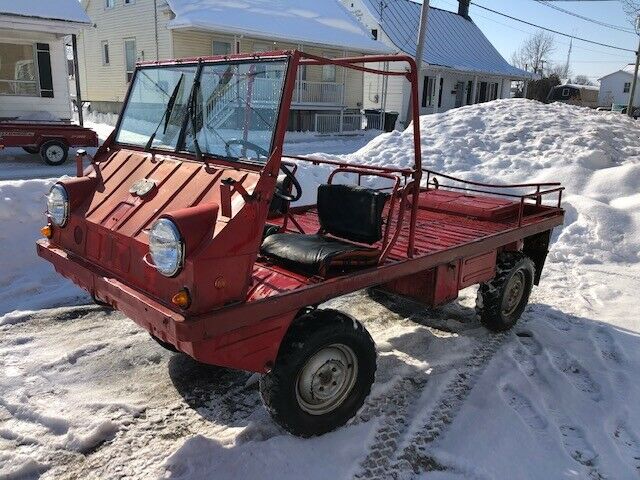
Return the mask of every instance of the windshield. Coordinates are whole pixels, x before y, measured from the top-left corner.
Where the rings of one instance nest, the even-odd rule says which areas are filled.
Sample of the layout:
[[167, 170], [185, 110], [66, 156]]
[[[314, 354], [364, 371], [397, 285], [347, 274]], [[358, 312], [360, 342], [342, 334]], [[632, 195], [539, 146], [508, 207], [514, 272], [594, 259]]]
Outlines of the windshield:
[[197, 65], [164, 67], [158, 66], [141, 68], [137, 71], [128, 101], [122, 115], [116, 141], [122, 144], [173, 151], [189, 151], [198, 157], [202, 154], [228, 158], [264, 162], [271, 151], [274, 131], [277, 122], [287, 64], [285, 59], [204, 64], [200, 72]]

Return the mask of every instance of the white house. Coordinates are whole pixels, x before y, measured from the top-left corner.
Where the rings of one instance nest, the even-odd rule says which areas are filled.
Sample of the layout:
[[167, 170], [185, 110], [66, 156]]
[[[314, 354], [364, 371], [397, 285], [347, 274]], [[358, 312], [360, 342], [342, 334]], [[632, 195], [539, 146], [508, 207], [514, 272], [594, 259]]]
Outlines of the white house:
[[[534, 75], [510, 65], [499, 53], [469, 16], [469, 0], [460, 0], [458, 13], [431, 7], [429, 11], [427, 34], [423, 59], [423, 70], [419, 81], [421, 114], [442, 112], [456, 107], [510, 97], [511, 82], [532, 79]], [[408, 0], [381, 1], [377, 0], [342, 0], [343, 4], [352, 11], [379, 41], [391, 47], [394, 51], [415, 57], [421, 10], [421, 4]], [[365, 107], [399, 111], [403, 116], [408, 106], [410, 87], [406, 80], [398, 77], [389, 78], [385, 96], [384, 83], [377, 76], [365, 75]]]
[[[614, 104], [628, 105], [635, 64], [630, 64], [617, 71], [600, 78], [600, 89], [598, 101], [599, 105], [609, 107]], [[635, 90], [634, 101], [634, 106], [640, 106], [640, 86]]]
[[[82, 4], [94, 23], [94, 28], [87, 29], [79, 36], [80, 76], [84, 99], [97, 111], [118, 112], [120, 108], [137, 61], [205, 56], [222, 54], [297, 49], [321, 56], [340, 57], [373, 53], [389, 52], [389, 48], [375, 40], [338, 0], [244, 0], [240, 2], [225, 0], [82, 0]], [[359, 112], [363, 102], [363, 73], [332, 66], [301, 68], [294, 96], [289, 127], [293, 130], [314, 130], [317, 116], [337, 118], [344, 112]]]
[[44, 115], [51, 118], [67, 120], [71, 118], [71, 105], [68, 78], [67, 56], [65, 50], [64, 37], [76, 33], [91, 22], [77, 0], [0, 0], [0, 119], [10, 119], [19, 117]]

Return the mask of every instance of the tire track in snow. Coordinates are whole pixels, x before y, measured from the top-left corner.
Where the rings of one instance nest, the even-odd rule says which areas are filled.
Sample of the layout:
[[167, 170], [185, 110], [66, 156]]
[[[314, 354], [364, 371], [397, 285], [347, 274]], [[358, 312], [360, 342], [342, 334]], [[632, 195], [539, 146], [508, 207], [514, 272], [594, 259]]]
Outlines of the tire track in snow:
[[360, 465], [360, 471], [356, 474], [356, 478], [371, 479], [396, 479], [404, 476], [428, 471], [441, 470], [456, 471], [455, 466], [444, 465], [433, 457], [426, 449], [444, 434], [467, 399], [473, 387], [489, 362], [507, 338], [507, 334], [494, 334], [475, 349], [462, 367], [446, 385], [432, 409], [425, 423], [407, 439], [403, 442], [406, 446], [399, 452], [400, 441], [405, 437], [411, 425], [410, 399], [418, 399], [427, 382], [410, 378], [403, 379], [387, 398], [386, 402], [393, 404], [393, 400], [400, 400], [394, 411], [387, 415], [376, 433], [368, 454]]
[[[538, 373], [536, 361], [537, 358], [547, 358], [550, 363], [558, 369], [559, 373], [565, 375], [574, 387], [589, 395], [592, 401], [597, 402], [601, 397], [600, 387], [582, 367], [571, 357], [564, 352], [557, 353], [546, 351], [542, 345], [529, 330], [516, 333], [519, 342], [529, 355], [524, 357], [517, 346], [511, 357], [520, 365], [522, 371], [526, 373], [531, 372], [529, 376], [532, 382], [537, 385], [542, 393], [548, 391]], [[598, 456], [583, 430], [555, 408], [553, 406], [553, 399], [544, 398], [544, 404], [558, 426], [563, 447], [569, 456], [586, 469], [589, 478], [599, 480], [607, 478], [599, 469], [597, 465]], [[526, 408], [533, 403], [526, 399], [525, 403], [518, 401], [507, 402], [525, 421], [532, 413]], [[511, 385], [506, 385], [511, 391], [518, 391]], [[539, 430], [532, 425], [527, 422], [533, 430]], [[545, 357], [543, 353], [549, 353]]]
[[636, 435], [625, 422], [620, 422], [613, 434], [614, 439], [620, 451], [629, 459], [629, 463], [634, 467], [640, 476], [640, 441]]

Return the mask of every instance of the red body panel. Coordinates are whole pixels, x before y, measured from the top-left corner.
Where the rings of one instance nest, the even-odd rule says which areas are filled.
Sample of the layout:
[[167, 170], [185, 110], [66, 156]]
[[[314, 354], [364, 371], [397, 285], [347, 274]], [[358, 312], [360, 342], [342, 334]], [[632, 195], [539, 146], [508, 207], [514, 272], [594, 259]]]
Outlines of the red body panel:
[[0, 122], [0, 145], [7, 147], [31, 147], [38, 148], [47, 141], [52, 140], [59, 140], [64, 142], [70, 147], [98, 147], [98, 136], [94, 131], [74, 124], [37, 122]]
[[[115, 144], [112, 137], [102, 146], [81, 178], [64, 182], [69, 195], [70, 217], [64, 228], [54, 227], [52, 239], [38, 241], [38, 254], [52, 263], [58, 272], [121, 311], [158, 338], [171, 343], [199, 361], [260, 372], [267, 371], [274, 362], [281, 341], [291, 321], [305, 308], [365, 287], [379, 285], [436, 306], [456, 298], [459, 289], [494, 277], [497, 252], [521, 244], [523, 239], [562, 224], [563, 212], [558, 206], [543, 206], [541, 196], [562, 190], [549, 184], [535, 184], [536, 192], [526, 195], [476, 195], [478, 183], [462, 182], [463, 186], [443, 186], [430, 171], [421, 187], [420, 141], [415, 63], [408, 57], [374, 57], [330, 60], [296, 52], [273, 52], [235, 59], [288, 56], [289, 62], [271, 155], [264, 166], [215, 158], [196, 161], [194, 155], [182, 152], [144, 151]], [[288, 216], [266, 220], [282, 158], [282, 148], [298, 65], [334, 64], [363, 71], [377, 71], [363, 67], [364, 62], [399, 61], [408, 63], [410, 71], [391, 71], [384, 74], [405, 76], [412, 84], [416, 166], [412, 169], [375, 168], [314, 159], [297, 160], [334, 165], [337, 170], [353, 172], [360, 178], [373, 175], [397, 180], [384, 213], [387, 218], [383, 239], [375, 245], [382, 253], [378, 266], [347, 273], [335, 273], [324, 278], [305, 276], [276, 265], [259, 255], [265, 224], [278, 225], [290, 232], [316, 233], [320, 227], [315, 207], [292, 210]], [[172, 278], [163, 277], [148, 263], [148, 230], [159, 217], [170, 217], [179, 227], [186, 250], [183, 268]], [[171, 303], [172, 296], [186, 287], [191, 295], [191, 305], [184, 311]], [[141, 196], [131, 186], [142, 180], [153, 183], [153, 189]], [[204, 61], [229, 61], [222, 56]]]

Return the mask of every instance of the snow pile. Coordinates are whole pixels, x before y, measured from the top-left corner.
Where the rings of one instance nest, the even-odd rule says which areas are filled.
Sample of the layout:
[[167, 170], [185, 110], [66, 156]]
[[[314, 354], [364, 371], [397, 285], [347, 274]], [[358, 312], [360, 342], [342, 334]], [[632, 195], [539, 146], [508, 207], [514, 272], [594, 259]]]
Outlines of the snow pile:
[[321, 2], [313, 0], [244, 0], [240, 2], [231, 2], [227, 0], [167, 0], [176, 17], [169, 24], [169, 28], [197, 28], [235, 34], [239, 34], [285, 40], [289, 43], [299, 42], [344, 47], [357, 51], [367, 52], [388, 53], [389, 48], [373, 40], [360, 23], [340, 4], [339, 0], [325, 0]]
[[84, 297], [83, 293], [70, 282], [60, 278], [51, 265], [38, 257], [35, 252], [35, 242], [40, 236], [40, 229], [46, 222], [46, 194], [55, 182], [54, 178], [49, 180], [0, 181], [0, 262], [2, 273], [0, 277], [0, 324], [11, 322], [13, 317], [3, 315], [14, 310], [24, 308], [37, 309], [75, 302]]
[[[510, 99], [461, 108], [441, 114], [421, 117], [423, 167], [467, 179], [488, 183], [561, 182], [566, 189], [563, 204], [567, 212], [566, 222], [553, 249], [552, 258], [558, 260], [570, 259], [585, 262], [640, 262], [640, 131], [638, 122], [616, 113], [602, 112], [557, 103], [549, 105], [527, 100]], [[410, 167], [413, 163], [413, 135], [411, 126], [406, 131], [383, 134], [354, 154], [342, 157], [349, 162], [380, 166]]]

